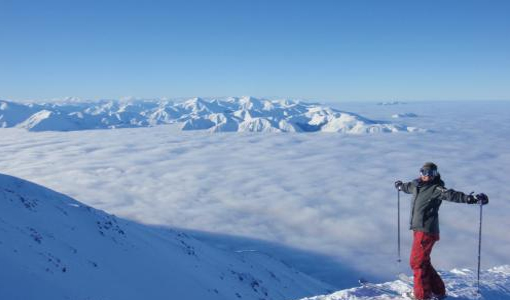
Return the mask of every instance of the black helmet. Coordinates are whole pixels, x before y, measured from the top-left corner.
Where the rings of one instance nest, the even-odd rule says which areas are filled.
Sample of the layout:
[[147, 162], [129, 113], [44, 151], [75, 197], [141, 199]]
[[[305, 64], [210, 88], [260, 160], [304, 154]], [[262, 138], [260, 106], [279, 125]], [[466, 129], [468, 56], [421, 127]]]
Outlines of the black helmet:
[[426, 176], [435, 177], [438, 175], [437, 166], [435, 163], [431, 162], [426, 162], [422, 167], [420, 170], [420, 174], [423, 176]]

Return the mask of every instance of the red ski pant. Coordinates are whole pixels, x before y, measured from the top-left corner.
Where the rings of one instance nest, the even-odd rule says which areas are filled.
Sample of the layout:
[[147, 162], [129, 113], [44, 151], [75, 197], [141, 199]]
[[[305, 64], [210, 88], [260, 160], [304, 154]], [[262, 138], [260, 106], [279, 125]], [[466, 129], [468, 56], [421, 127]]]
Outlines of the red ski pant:
[[431, 297], [431, 293], [438, 295], [445, 295], [445, 287], [443, 281], [432, 266], [430, 256], [434, 243], [439, 240], [439, 234], [434, 234], [418, 231], [414, 231], [414, 237], [410, 259], [410, 265], [414, 274], [414, 296], [418, 299], [426, 299]]

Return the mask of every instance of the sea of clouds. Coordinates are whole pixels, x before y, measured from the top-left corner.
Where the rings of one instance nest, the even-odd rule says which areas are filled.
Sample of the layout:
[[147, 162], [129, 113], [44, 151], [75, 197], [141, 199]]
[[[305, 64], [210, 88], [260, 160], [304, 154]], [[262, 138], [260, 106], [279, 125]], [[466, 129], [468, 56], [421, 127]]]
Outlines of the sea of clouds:
[[[411, 180], [417, 177], [420, 166], [426, 161], [435, 161], [447, 186], [468, 193], [472, 191], [488, 193], [491, 203], [484, 208], [482, 267], [488, 267], [510, 263], [510, 183], [510, 102], [438, 102], [379, 105], [368, 103], [352, 103], [336, 104], [336, 108], [357, 113], [368, 118], [392, 122], [392, 115], [413, 113], [417, 117], [400, 119], [398, 123], [430, 130], [422, 133], [388, 133], [353, 135], [333, 133], [231, 133], [183, 132], [174, 124], [145, 128], [64, 132], [30, 132], [20, 129], [0, 129], [0, 172], [30, 180], [69, 195], [82, 202], [117, 215], [146, 223], [261, 239], [331, 256], [341, 263], [362, 273], [389, 278], [400, 268], [405, 270], [411, 241], [411, 233], [407, 230], [410, 195], [401, 195], [403, 266], [396, 266], [396, 241], [397, 193], [393, 186], [395, 180]], [[434, 249], [432, 260], [437, 268], [469, 267], [476, 268], [479, 210], [477, 206], [444, 202], [440, 211], [441, 240]]]

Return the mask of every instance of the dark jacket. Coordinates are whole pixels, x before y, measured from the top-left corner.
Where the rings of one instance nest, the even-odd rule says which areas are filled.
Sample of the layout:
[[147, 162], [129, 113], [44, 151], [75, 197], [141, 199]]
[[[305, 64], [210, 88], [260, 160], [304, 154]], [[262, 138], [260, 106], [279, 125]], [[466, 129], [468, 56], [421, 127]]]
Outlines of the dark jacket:
[[413, 201], [411, 207], [410, 229], [430, 233], [439, 233], [439, 219], [438, 214], [439, 208], [443, 200], [460, 203], [467, 203], [467, 199], [468, 195], [451, 189], [445, 189], [444, 184], [439, 175], [429, 182], [424, 182], [418, 179], [403, 184], [402, 191], [409, 194], [413, 194]]

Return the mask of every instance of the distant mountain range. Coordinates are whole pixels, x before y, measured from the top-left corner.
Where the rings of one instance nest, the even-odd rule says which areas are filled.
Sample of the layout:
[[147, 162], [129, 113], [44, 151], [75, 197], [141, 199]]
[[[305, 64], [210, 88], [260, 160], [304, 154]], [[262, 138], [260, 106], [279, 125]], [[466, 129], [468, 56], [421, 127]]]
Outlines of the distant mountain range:
[[181, 130], [207, 130], [213, 132], [335, 132], [354, 134], [385, 132], [406, 132], [421, 131], [421, 129], [396, 124], [373, 121], [356, 114], [338, 110], [316, 104], [290, 100], [271, 100], [248, 97], [230, 97], [222, 99], [212, 99], [194, 98], [177, 103], [167, 100], [103, 100], [95, 102], [79, 102], [75, 100], [59, 103], [25, 104], [0, 100], [0, 127], [11, 127], [24, 128], [30, 131], [67, 131], [158, 126], [156, 125], [179, 123]]

